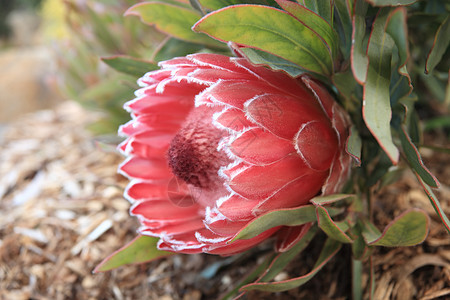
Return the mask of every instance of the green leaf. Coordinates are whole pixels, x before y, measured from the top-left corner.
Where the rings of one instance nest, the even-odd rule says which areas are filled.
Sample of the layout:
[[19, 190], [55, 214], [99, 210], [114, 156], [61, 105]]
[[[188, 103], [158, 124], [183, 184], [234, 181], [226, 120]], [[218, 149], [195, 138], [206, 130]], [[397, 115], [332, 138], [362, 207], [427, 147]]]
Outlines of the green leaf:
[[264, 283], [258, 283], [248, 284], [240, 289], [244, 291], [257, 290], [273, 292], [279, 292], [284, 291], [298, 287], [304, 284], [314, 277], [333, 256], [339, 251], [342, 244], [332, 239], [327, 239], [323, 248], [312, 270], [308, 273], [302, 276], [295, 278], [289, 279], [284, 281]]
[[437, 198], [430, 187], [426, 184], [418, 174], [414, 172], [420, 183], [423, 187], [432, 205], [438, 216], [441, 220], [449, 234], [450, 234], [450, 220], [449, 220], [440, 204], [439, 200]]
[[344, 72], [334, 73], [332, 77], [332, 82], [339, 92], [339, 95], [343, 97], [345, 101], [343, 105], [347, 111], [351, 111], [353, 108], [354, 110], [357, 108], [354, 108], [355, 104], [352, 98], [354, 98], [355, 91], [357, 88], [357, 83], [355, 79], [351, 70], [348, 69]]
[[171, 252], [161, 251], [156, 248], [157, 243], [159, 239], [154, 237], [144, 236], [138, 236], [133, 240], [129, 243], [105, 259], [94, 269], [93, 273], [103, 272], [111, 270], [127, 264], [137, 264], [147, 262], [174, 254]]
[[326, 20], [329, 24], [333, 24], [332, 19], [333, 21], [333, 8], [332, 1], [330, 0], [298, 0], [297, 2], [301, 3], [303, 6], [316, 13]]
[[[293, 2], [285, 0], [276, 0], [280, 7], [292, 15], [296, 18], [303, 24], [315, 32], [324, 40], [326, 44], [329, 48], [333, 58], [333, 60], [336, 59], [338, 51], [339, 45], [338, 37], [336, 33], [329, 23], [323, 18], [317, 14], [308, 9], [303, 6]], [[328, 5], [330, 4], [328, 1]]]
[[233, 5], [242, 4], [259, 4], [271, 6], [276, 6], [275, 1], [273, 0], [198, 0], [198, 1], [203, 7], [212, 11], [214, 10], [218, 10], [225, 7]]
[[137, 4], [128, 9], [125, 15], [135, 15], [141, 18], [144, 23], [155, 26], [159, 30], [169, 35], [186, 41], [216, 47], [222, 45], [204, 35], [198, 34], [192, 31], [191, 28], [200, 17], [198, 13], [192, 10], [170, 4], [158, 2], [147, 2], [143, 3]]
[[361, 261], [360, 260], [352, 259], [352, 299], [355, 300], [359, 300], [363, 299], [363, 288], [362, 284], [363, 272], [363, 265]]
[[175, 57], [179, 57], [198, 52], [204, 48], [204, 46], [197, 44], [184, 41], [174, 38], [169, 38], [164, 41], [162, 45], [156, 50], [153, 56], [153, 60], [158, 62], [170, 59]]
[[353, 13], [352, 1], [344, 0], [335, 0], [335, 6], [334, 27], [339, 35], [340, 47], [341, 51], [344, 56], [344, 60], [347, 60], [349, 58], [352, 41], [352, 11]]
[[358, 260], [363, 258], [367, 250], [367, 246], [363, 237], [360, 231], [358, 224], [354, 229], [355, 230], [357, 230], [357, 236], [352, 245], [352, 249], [353, 257]]
[[353, 125], [350, 129], [350, 135], [348, 139], [347, 146], [347, 150], [348, 152], [355, 161], [358, 167], [359, 166], [361, 165], [361, 156], [362, 142], [357, 130], [355, 126]]
[[[405, 80], [408, 82], [403, 82], [404, 90], [402, 92], [398, 92], [395, 96], [396, 100], [409, 95], [413, 88], [411, 83], [411, 79], [406, 68], [406, 64], [409, 58], [408, 34], [406, 21], [407, 17], [406, 7], [399, 7], [391, 12], [388, 17], [386, 26], [386, 31], [393, 39], [397, 47], [399, 56], [398, 69], [397, 68], [398, 73], [402, 75], [400, 83], [402, 82], [401, 80]], [[391, 96], [393, 93], [391, 87]], [[395, 102], [392, 99], [391, 102]]]
[[130, 75], [134, 76], [139, 77], [143, 76], [147, 72], [155, 70], [159, 68], [157, 64], [144, 60], [126, 56], [118, 55], [119, 56], [103, 57], [102, 56], [101, 60], [114, 69], [120, 72]]
[[270, 265], [265, 272], [258, 281], [267, 282], [271, 280], [285, 268], [295, 257], [305, 249], [312, 240], [316, 234], [318, 230], [318, 226], [312, 226], [308, 231], [291, 249], [276, 256]]
[[249, 239], [256, 236], [261, 233], [265, 231], [274, 227], [281, 226], [295, 226], [302, 225], [307, 223], [316, 221], [315, 209], [313, 205], [306, 205], [298, 208], [281, 209], [279, 210], [269, 212], [258, 217], [245, 226], [245, 227], [238, 232], [231, 242], [232, 242], [238, 239]]
[[352, 198], [355, 196], [351, 194], [334, 194], [330, 195], [324, 196], [319, 196], [315, 197], [309, 201], [315, 205], [326, 205], [338, 202], [347, 199]]
[[375, 228], [373, 224], [366, 222], [366, 226], [363, 230], [363, 235], [369, 245], [391, 247], [412, 246], [423, 242], [427, 235], [429, 227], [429, 217], [424, 211], [417, 209], [412, 209], [403, 213], [388, 224], [381, 235]]
[[409, 5], [414, 3], [418, 1], [419, 0], [365, 0], [367, 1], [373, 5], [376, 6], [394, 6]]
[[255, 49], [249, 48], [239, 48], [238, 51], [253, 63], [256, 64], [260, 64], [268, 66], [274, 70], [282, 70], [284, 71], [293, 77], [296, 77], [304, 73], [305, 71], [295, 64], [279, 57], [263, 51]]
[[445, 103], [450, 103], [448, 100], [446, 102], [446, 85], [450, 85], [449, 83], [444, 82], [440, 80], [435, 76], [431, 74], [428, 75], [424, 74], [420, 74], [420, 77], [422, 81], [426, 87], [428, 92], [438, 101], [442, 103], [447, 102]]
[[440, 26], [435, 36], [434, 42], [432, 47], [428, 55], [425, 68], [425, 72], [427, 74], [433, 70], [440, 61], [450, 43], [450, 16], [448, 16]]
[[239, 45], [254, 48], [265, 51], [297, 64], [301, 68], [314, 72], [321, 75], [331, 75], [333, 71], [333, 63], [330, 51], [325, 43], [316, 33], [305, 26], [295, 18], [283, 11], [271, 7], [252, 5], [239, 5], [224, 8], [209, 14], [204, 17], [194, 25], [193, 29], [198, 32], [203, 32], [219, 40], [226, 42], [232, 41]]
[[365, 35], [366, 29], [365, 17], [368, 9], [368, 4], [363, 0], [356, 0], [355, 7], [355, 13], [353, 17], [352, 45], [351, 50], [351, 68], [355, 78], [358, 83], [363, 84], [366, 80], [369, 61], [364, 46]]
[[408, 134], [404, 125], [403, 125], [399, 131], [399, 133], [401, 144], [408, 162], [411, 166], [417, 173], [422, 179], [425, 183], [434, 188], [438, 188], [440, 184], [436, 177], [427, 169], [422, 160], [419, 152], [411, 140]]
[[379, 15], [375, 21], [369, 41], [368, 51], [369, 61], [369, 65], [366, 82], [364, 86], [363, 117], [368, 128], [372, 134], [389, 157], [394, 165], [398, 164], [399, 152], [392, 140], [390, 122], [392, 114], [390, 102], [390, 96], [389, 87], [391, 75], [391, 60], [394, 43], [393, 39], [385, 32], [384, 27], [386, 15]]
[[337, 223], [332, 220], [329, 214], [325, 208], [321, 206], [317, 206], [316, 209], [318, 221], [318, 226], [331, 238], [335, 239], [340, 242], [345, 243], [351, 243], [354, 241], [344, 232], [348, 229], [348, 225], [345, 222]]
[[[439, 116], [441, 117], [437, 117], [431, 118], [425, 121], [424, 127], [424, 131], [428, 131], [437, 129], [450, 128], [450, 118], [447, 116]], [[450, 83], [449, 86], [450, 88]]]

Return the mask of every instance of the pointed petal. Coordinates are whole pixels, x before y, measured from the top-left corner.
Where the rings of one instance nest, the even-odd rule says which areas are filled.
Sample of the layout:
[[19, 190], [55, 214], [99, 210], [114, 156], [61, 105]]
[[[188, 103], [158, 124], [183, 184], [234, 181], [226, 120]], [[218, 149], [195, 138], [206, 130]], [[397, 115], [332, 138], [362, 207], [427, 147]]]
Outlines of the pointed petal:
[[161, 69], [161, 70], [152, 71], [147, 73], [137, 81], [138, 85], [142, 87], [149, 86], [159, 82], [165, 79], [170, 77], [171, 73], [171, 71], [169, 70], [165, 70]]
[[154, 180], [171, 178], [173, 175], [167, 164], [166, 160], [152, 160], [146, 159], [136, 156], [129, 156], [119, 167], [119, 172], [128, 177], [147, 180], [153, 179]]
[[320, 106], [317, 102], [313, 102], [306, 100], [302, 101], [293, 97], [281, 94], [270, 94], [257, 97], [247, 103], [245, 108], [246, 116], [256, 123], [278, 136], [289, 140], [293, 139], [295, 135], [302, 125], [310, 121], [315, 120], [321, 122], [330, 123], [330, 122], [323, 112]]
[[304, 158], [307, 165], [313, 169], [319, 171], [329, 170], [336, 153], [339, 149], [339, 143], [336, 136], [336, 132], [326, 123], [315, 121], [305, 123], [297, 133], [295, 139], [295, 147], [299, 155]]
[[254, 217], [253, 212], [254, 207], [259, 204], [259, 200], [248, 200], [238, 195], [235, 194], [228, 197], [218, 201], [217, 207], [218, 211], [228, 219], [232, 221], [236, 221], [243, 220], [248, 221]]
[[137, 134], [133, 137], [128, 140], [125, 148], [121, 148], [126, 155], [133, 155], [148, 159], [157, 159], [164, 158], [171, 141], [173, 138], [174, 134], [167, 133], [154, 131], [144, 132]]
[[322, 106], [324, 111], [328, 116], [331, 120], [333, 114], [332, 111], [332, 107], [337, 104], [336, 103], [336, 102], [332, 97], [325, 87], [313, 79], [308, 76], [302, 76], [301, 79], [310, 90], [317, 100]]
[[301, 177], [311, 172], [311, 171], [297, 154], [291, 155], [273, 164], [264, 166], [252, 166], [235, 175], [231, 176], [229, 186], [233, 191], [242, 196], [249, 199], [265, 199], [273, 194], [288, 183]]
[[263, 241], [267, 239], [277, 231], [280, 227], [276, 227], [262, 233], [259, 235], [253, 238], [245, 240], [237, 240], [232, 243], [228, 244], [217, 245], [217, 246], [213, 245], [205, 249], [205, 252], [212, 254], [219, 254], [223, 256], [227, 256], [242, 252], [251, 248]]
[[281, 139], [271, 133], [260, 128], [253, 128], [244, 132], [229, 145], [229, 150], [235, 155], [246, 162], [259, 165], [269, 164], [277, 161], [296, 151], [295, 150], [291, 141]]
[[161, 183], [154, 183], [142, 181], [131, 181], [127, 187], [124, 194], [127, 199], [131, 199], [135, 201], [147, 200], [154, 199], [167, 199], [167, 182]]
[[298, 83], [297, 79], [294, 78], [281, 71], [274, 71], [264, 67], [252, 65], [247, 59], [237, 58], [234, 60], [237, 65], [260, 79], [264, 85], [276, 88], [278, 92], [281, 91], [284, 93], [289, 93], [294, 96], [302, 98], [306, 98], [310, 97], [308, 92], [303, 86]]
[[202, 66], [214, 69], [225, 70], [236, 72], [242, 71], [231, 61], [229, 57], [223, 55], [206, 53], [198, 53], [196, 54], [188, 55], [187, 58], [198, 66]]
[[166, 224], [176, 222], [183, 222], [186, 220], [190, 220], [195, 219], [199, 217], [198, 211], [199, 209], [198, 205], [191, 206], [187, 207], [180, 207], [172, 204], [169, 200], [166, 199], [162, 200], [149, 200], [136, 202], [130, 209], [130, 214], [135, 215], [140, 217], [141, 221], [145, 226], [153, 228], [158, 228]]
[[248, 223], [248, 221], [239, 220], [237, 221], [232, 221], [228, 219], [217, 210], [217, 208], [207, 208], [205, 215], [204, 223], [207, 228], [216, 234], [225, 237], [232, 237]]
[[253, 79], [253, 77], [249, 75], [245, 74], [241, 74], [233, 72], [227, 70], [209, 69], [204, 69], [198, 68], [193, 72], [189, 74], [189, 78], [194, 78], [198, 82], [203, 82], [213, 84], [221, 80], [225, 81], [230, 80], [238, 80], [240, 81]]
[[216, 127], [229, 130], [236, 131], [242, 131], [248, 128], [256, 126], [255, 124], [249, 121], [245, 116], [241, 110], [234, 108], [228, 108], [216, 114], [215, 113], [213, 123]]
[[157, 64], [163, 69], [170, 69], [179, 68], [190, 67], [194, 67], [197, 65], [187, 58], [183, 57], [177, 57], [166, 61], [162, 61]]
[[158, 243], [158, 250], [171, 251], [181, 253], [189, 254], [202, 253], [202, 248], [203, 249], [205, 245], [197, 240], [195, 235], [196, 231], [191, 231], [172, 236], [162, 235], [160, 240]]
[[244, 108], [244, 103], [253, 98], [259, 95], [262, 95], [266, 93], [270, 93], [275, 91], [275, 89], [271, 88], [264, 84], [255, 81], [245, 80], [221, 80], [207, 89], [196, 97], [196, 104], [198, 105], [201, 103], [208, 102], [224, 104], [243, 110]]
[[204, 228], [203, 222], [201, 218], [197, 218], [190, 220], [184, 220], [179, 222], [173, 223], [168, 223], [160, 227], [156, 228], [151, 228], [143, 226], [138, 230], [141, 234], [153, 236], [168, 235], [177, 235], [196, 231]]
[[328, 174], [327, 172], [321, 172], [319, 173], [313, 173], [302, 176], [286, 185], [267, 199], [259, 203], [253, 210], [254, 215], [259, 215], [263, 213], [277, 209], [294, 207], [304, 205], [313, 197], [318, 194]]

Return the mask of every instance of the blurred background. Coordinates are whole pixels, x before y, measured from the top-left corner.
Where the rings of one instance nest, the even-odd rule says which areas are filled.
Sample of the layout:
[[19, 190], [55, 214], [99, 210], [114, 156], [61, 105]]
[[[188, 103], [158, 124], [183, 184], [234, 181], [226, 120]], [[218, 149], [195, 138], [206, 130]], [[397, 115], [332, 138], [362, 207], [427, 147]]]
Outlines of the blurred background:
[[123, 15], [127, 8], [140, 1], [120, 0], [0, 0], [0, 67], [2, 71], [0, 75], [0, 125], [12, 121], [22, 114], [40, 109], [51, 107], [65, 99], [75, 100], [90, 109], [103, 111], [110, 115], [90, 128], [98, 133], [115, 131], [117, 126], [128, 119], [127, 113], [121, 108], [125, 99], [131, 99], [136, 86], [136, 77], [132, 77], [116, 72], [100, 61], [100, 57], [125, 54], [138, 58], [149, 58], [155, 48], [165, 37], [161, 34], [143, 24], [136, 18], [124, 18]]

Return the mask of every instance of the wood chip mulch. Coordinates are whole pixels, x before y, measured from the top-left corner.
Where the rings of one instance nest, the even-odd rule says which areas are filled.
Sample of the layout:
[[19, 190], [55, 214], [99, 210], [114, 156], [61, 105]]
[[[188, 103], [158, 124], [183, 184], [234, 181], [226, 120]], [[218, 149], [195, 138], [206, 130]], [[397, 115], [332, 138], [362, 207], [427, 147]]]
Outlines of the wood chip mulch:
[[[84, 128], [96, 118], [95, 114], [86, 111], [73, 102], [66, 102], [53, 110], [43, 111], [25, 116], [0, 132], [0, 299], [138, 299], [185, 300], [216, 299], [226, 292], [256, 265], [270, 246], [264, 245], [254, 251], [231, 259], [208, 255], [175, 255], [163, 260], [136, 266], [126, 266], [107, 273], [92, 274], [92, 270], [102, 259], [134, 238], [138, 222], [128, 215], [129, 204], [121, 195], [128, 181], [116, 173], [117, 166], [124, 158], [105, 147], [100, 147]], [[376, 192], [375, 219], [380, 228], [401, 212], [412, 207], [422, 208], [430, 214], [431, 229], [427, 240], [421, 245], [409, 248], [377, 249], [372, 259], [376, 276], [375, 299], [450, 299], [450, 238], [437, 218], [431, 205], [412, 174], [405, 173], [400, 182]], [[304, 286], [288, 292], [275, 294], [251, 293], [247, 299], [351, 299], [349, 247], [345, 248], [312, 280]], [[444, 185], [438, 194], [445, 210], [450, 216], [450, 177], [448, 165], [448, 156], [424, 151], [424, 159]], [[313, 261], [305, 253], [278, 276], [279, 280], [304, 274]], [[320, 238], [309, 247], [312, 253], [321, 242]], [[362, 279], [367, 286], [368, 278]]]

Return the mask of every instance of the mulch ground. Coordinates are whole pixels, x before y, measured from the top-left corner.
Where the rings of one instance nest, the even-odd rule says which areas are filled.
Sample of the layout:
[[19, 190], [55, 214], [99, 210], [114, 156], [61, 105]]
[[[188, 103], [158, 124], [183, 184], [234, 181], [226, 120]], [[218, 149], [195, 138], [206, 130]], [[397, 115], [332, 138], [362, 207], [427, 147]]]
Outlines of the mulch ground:
[[[74, 103], [66, 102], [54, 110], [38, 112], [22, 118], [4, 129], [0, 136], [0, 299], [139, 299], [184, 300], [217, 299], [228, 291], [244, 276], [249, 273], [271, 248], [269, 243], [236, 257], [224, 258], [208, 255], [175, 255], [163, 260], [141, 265], [126, 266], [107, 273], [92, 274], [92, 270], [104, 257], [133, 239], [139, 222], [128, 216], [129, 204], [121, 195], [128, 181], [116, 173], [117, 165], [124, 159], [108, 147], [100, 146], [84, 127], [97, 116], [84, 110]], [[406, 172], [400, 181], [387, 187], [374, 191], [375, 223], [381, 228], [402, 211], [412, 207], [422, 208], [430, 214], [431, 230], [425, 242], [418, 246], [406, 248], [381, 248], [376, 250], [372, 259], [376, 277], [375, 299], [450, 299], [450, 237], [445, 231], [423, 191], [412, 174]], [[336, 257], [314, 278], [304, 286], [284, 293], [270, 294], [258, 292], [248, 294], [247, 299], [351, 299], [351, 251], [345, 246]], [[442, 182], [442, 188], [437, 193], [446, 212], [450, 216], [450, 174], [448, 155], [429, 151], [423, 151], [424, 161]], [[319, 249], [325, 237], [319, 236], [291, 265], [276, 278], [280, 280], [305, 274], [314, 262], [314, 255]], [[427, 137], [433, 143], [442, 145], [448, 142], [445, 136], [436, 135]], [[367, 269], [362, 280], [368, 287]]]

